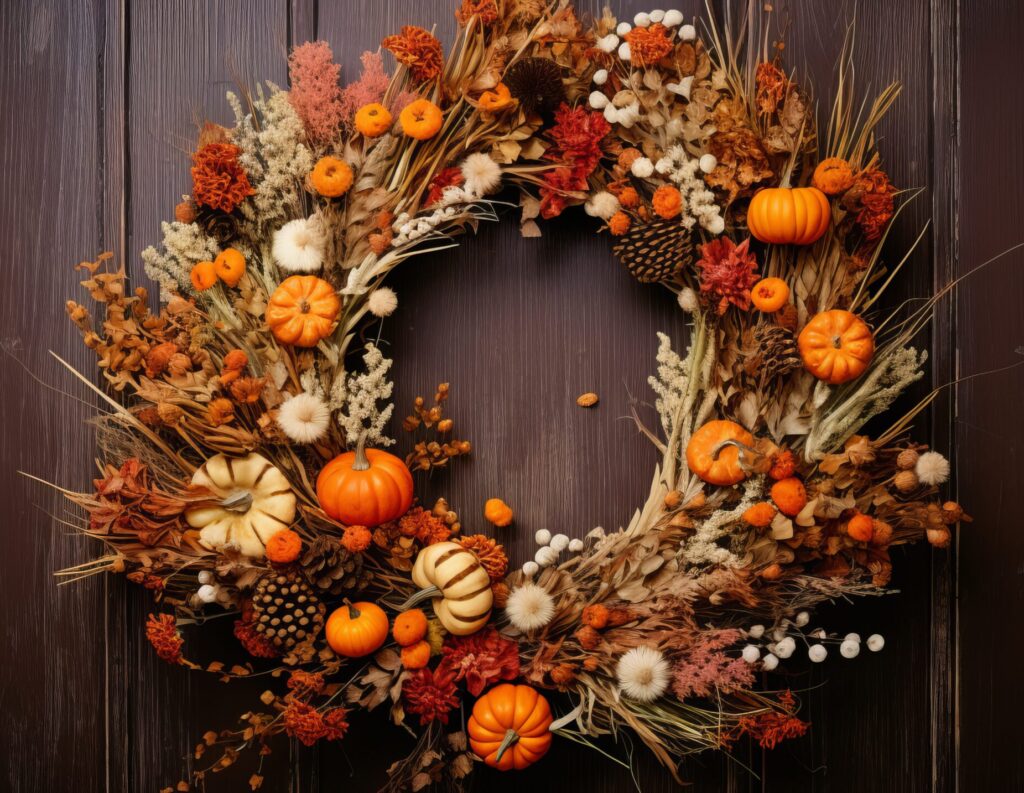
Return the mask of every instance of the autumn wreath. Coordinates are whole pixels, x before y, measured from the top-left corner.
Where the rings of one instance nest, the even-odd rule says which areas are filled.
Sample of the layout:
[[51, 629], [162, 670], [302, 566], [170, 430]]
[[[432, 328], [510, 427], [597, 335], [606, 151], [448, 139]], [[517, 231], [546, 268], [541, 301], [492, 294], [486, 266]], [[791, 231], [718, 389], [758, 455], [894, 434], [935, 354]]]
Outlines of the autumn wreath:
[[[305, 43], [291, 52], [289, 91], [268, 84], [242, 96], [228, 94], [235, 126], [204, 125], [192, 161], [193, 188], [142, 259], [162, 298], [158, 313], [106, 256], [80, 266], [97, 309], [67, 303], [113, 394], [97, 426], [103, 471], [92, 492], [71, 496], [83, 511], [81, 533], [102, 543], [105, 553], [63, 575], [119, 572], [150, 590], [157, 605], [144, 631], [164, 660], [230, 678], [271, 670], [284, 681], [233, 729], [209, 733], [197, 749], [198, 779], [283, 733], [305, 744], [342, 739], [363, 711], [381, 706], [420, 737], [413, 753], [389, 771], [393, 789], [462, 779], [478, 761], [505, 771], [538, 762], [559, 735], [586, 745], [630, 727], [677, 776], [684, 755], [752, 739], [767, 747], [806, 731], [794, 693], [759, 686], [761, 678], [798, 651], [817, 661], [882, 649], [883, 639], [809, 629], [809, 609], [834, 598], [883, 593], [891, 577], [891, 547], [923, 538], [942, 548], [964, 512], [938, 496], [950, 468], [944, 456], [906, 439], [912, 412], [868, 437], [861, 428], [923, 374], [924, 354], [912, 347], [938, 296], [892, 314], [879, 308], [884, 290], [901, 274], [879, 256], [902, 197], [884, 171], [872, 131], [899, 94], [894, 85], [866, 104], [854, 97], [851, 64], [845, 55], [827, 136], [818, 134], [811, 98], [774, 51], [747, 56], [730, 32], [705, 19], [705, 36], [676, 10], [581, 23], [570, 4], [523, 0], [464, 0], [456, 13], [462, 31], [450, 56], [429, 31], [408, 25], [381, 43], [398, 64], [389, 76], [381, 51], [364, 54], [362, 77], [345, 86], [326, 42]], [[450, 248], [456, 235], [496, 216], [512, 190], [519, 191], [523, 234], [578, 204], [610, 238], [615, 255], [636, 278], [672, 291], [693, 327], [686, 347], [662, 334], [651, 379], [661, 427], [643, 429], [662, 454], [646, 501], [625, 528], [575, 538], [540, 530], [535, 558], [513, 569], [498, 540], [515, 527], [513, 509], [497, 497], [461, 516], [448, 503], [417, 504], [413, 473], [445, 467], [472, 451], [446, 414], [449, 387], [415, 403], [403, 426], [417, 437], [404, 461], [386, 451], [393, 418], [388, 360], [366, 331], [397, 310], [386, 276], [406, 259]], [[248, 663], [201, 662], [186, 655], [187, 637], [212, 615], [229, 616]], [[477, 534], [483, 516], [496, 528]]]

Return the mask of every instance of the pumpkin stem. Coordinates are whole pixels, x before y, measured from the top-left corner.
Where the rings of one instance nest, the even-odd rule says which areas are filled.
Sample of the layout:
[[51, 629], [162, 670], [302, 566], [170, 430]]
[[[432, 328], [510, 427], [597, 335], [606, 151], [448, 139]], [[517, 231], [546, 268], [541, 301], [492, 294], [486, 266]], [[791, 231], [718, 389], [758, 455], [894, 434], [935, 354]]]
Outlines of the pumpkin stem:
[[398, 609], [400, 611], [405, 611], [418, 603], [429, 598], [441, 596], [441, 590], [436, 586], [431, 586], [420, 590], [409, 597]]
[[366, 432], [365, 431], [359, 435], [355, 455], [355, 459], [352, 466], [352, 470], [357, 471], [364, 471], [370, 469], [370, 464], [365, 451]]
[[249, 510], [253, 502], [253, 497], [251, 493], [246, 491], [239, 491], [221, 500], [220, 505], [226, 510], [243, 514]]
[[740, 452], [740, 461], [743, 462], [743, 453], [747, 452], [756, 457], [757, 452], [751, 447], [732, 439], [728, 439], [717, 444], [713, 449], [711, 455], [712, 460], [717, 461], [721, 452], [725, 447], [730, 446], [737, 448]]
[[506, 751], [520, 740], [520, 736], [515, 730], [511, 728], [507, 730], [504, 738], [499, 746], [495, 756], [495, 762], [500, 762], [502, 757]]
[[361, 615], [361, 613], [349, 599], [345, 598], [343, 601], [344, 605], [348, 606], [349, 612], [349, 618], [352, 620], [358, 619]]

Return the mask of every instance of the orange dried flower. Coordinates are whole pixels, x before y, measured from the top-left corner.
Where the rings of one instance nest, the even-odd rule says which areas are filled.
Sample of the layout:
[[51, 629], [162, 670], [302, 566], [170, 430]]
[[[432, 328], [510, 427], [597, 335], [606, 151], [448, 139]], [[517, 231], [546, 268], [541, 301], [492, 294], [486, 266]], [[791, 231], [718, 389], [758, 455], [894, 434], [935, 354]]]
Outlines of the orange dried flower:
[[325, 681], [322, 674], [315, 672], [310, 672], [300, 669], [296, 669], [291, 672], [287, 683], [287, 687], [292, 693], [292, 695], [298, 698], [305, 698], [311, 695], [321, 693], [325, 685]]
[[234, 635], [249, 654], [258, 658], [273, 658], [280, 655], [280, 651], [262, 634], [257, 632], [251, 617], [251, 608], [249, 615], [235, 621], [233, 631]]
[[618, 158], [618, 165], [623, 169], [627, 171], [629, 170], [634, 162], [642, 156], [641, 151], [633, 147], [624, 149], [623, 149]]
[[872, 539], [874, 531], [874, 520], [869, 516], [858, 512], [847, 522], [847, 534], [856, 541], [863, 542], [868, 542]]
[[498, 11], [495, 0], [463, 0], [460, 8], [456, 10], [455, 16], [459, 25], [465, 27], [473, 16], [477, 16], [480, 24], [485, 26], [494, 22], [498, 17]]
[[783, 569], [779, 563], [773, 563], [762, 570], [760, 574], [764, 580], [776, 580], [781, 577], [783, 573]]
[[399, 520], [399, 532], [406, 537], [413, 537], [423, 546], [445, 541], [449, 538], [451, 531], [449, 527], [436, 516], [420, 507], [414, 507]]
[[231, 383], [230, 388], [231, 393], [235, 400], [241, 403], [248, 404], [253, 404], [259, 401], [266, 381], [265, 378], [242, 377], [235, 380]]
[[887, 545], [891, 542], [893, 535], [893, 529], [891, 525], [883, 521], [876, 519], [874, 522], [871, 543], [877, 546], [883, 546]]
[[789, 82], [784, 72], [771, 62], [761, 62], [756, 69], [756, 88], [755, 101], [761, 113], [766, 114], [774, 113], [785, 96], [789, 87]]
[[783, 450], [772, 456], [771, 461], [771, 467], [769, 471], [769, 476], [775, 480], [781, 480], [792, 476], [796, 469], [796, 462], [791, 450]]
[[248, 365], [248, 358], [245, 352], [236, 348], [229, 351], [223, 358], [223, 369], [239, 371], [243, 370]]
[[406, 66], [417, 80], [425, 81], [433, 79], [440, 74], [443, 66], [443, 53], [440, 41], [425, 29], [415, 26], [403, 26], [399, 34], [386, 37], [380, 45], [393, 53], [397, 61]]
[[178, 351], [177, 345], [172, 342], [164, 342], [151, 348], [145, 359], [146, 365], [146, 375], [151, 378], [155, 377], [162, 373], [166, 370], [171, 359]]
[[627, 186], [620, 191], [617, 197], [621, 206], [627, 208], [636, 208], [639, 204], [639, 195], [636, 189], [631, 186]]
[[273, 534], [266, 544], [266, 556], [272, 562], [280, 564], [287, 564], [295, 561], [301, 553], [302, 543], [300, 536], [294, 531], [290, 529], [283, 529]]
[[602, 604], [595, 604], [585, 607], [582, 613], [581, 620], [583, 624], [598, 630], [605, 628], [608, 624], [609, 613], [607, 607]]
[[512, 105], [515, 101], [508, 86], [503, 83], [498, 83], [495, 87], [493, 91], [489, 90], [482, 93], [477, 101], [480, 109], [489, 112], [496, 112]]
[[372, 540], [372, 534], [368, 527], [359, 525], [345, 527], [341, 540], [342, 546], [351, 553], [359, 553], [365, 550], [370, 544]]
[[347, 715], [348, 711], [343, 708], [337, 707], [326, 710], [323, 715], [324, 733], [323, 738], [330, 740], [339, 740], [343, 738], [348, 729]]
[[563, 687], [572, 684], [576, 679], [576, 674], [574, 668], [568, 664], [560, 664], [551, 670], [550, 675], [552, 681], [555, 685]]
[[493, 582], [504, 578], [508, 567], [508, 560], [503, 547], [494, 540], [481, 534], [461, 537], [458, 541], [465, 548], [473, 552]]
[[850, 203], [856, 212], [856, 220], [868, 241], [874, 241], [880, 238], [886, 226], [894, 214], [894, 195], [895, 189], [884, 172], [876, 168], [870, 168], [859, 174], [844, 199], [844, 204]]
[[184, 641], [178, 632], [175, 618], [172, 614], [163, 613], [159, 615], [150, 614], [145, 629], [147, 639], [156, 651], [159, 657], [168, 663], [177, 664], [181, 663], [183, 659], [181, 652]]
[[766, 528], [772, 523], [777, 511], [773, 505], [767, 502], [760, 502], [747, 509], [743, 514], [743, 520], [753, 527], [760, 528]]
[[502, 609], [506, 607], [510, 591], [509, 586], [502, 581], [496, 581], [491, 584], [491, 588], [494, 608]]
[[232, 421], [234, 417], [234, 405], [229, 399], [223, 398], [218, 398], [211, 401], [207, 408], [208, 419], [212, 426], [221, 426]]
[[620, 236], [624, 234], [629, 230], [631, 223], [629, 216], [621, 211], [617, 211], [608, 221], [608, 227], [611, 234], [615, 236]]
[[801, 479], [794, 477], [789, 477], [776, 482], [771, 489], [771, 498], [782, 513], [790, 517], [796, 516], [807, 504], [807, 494]]
[[318, 740], [326, 736], [327, 731], [322, 716], [318, 710], [310, 704], [293, 699], [281, 715], [285, 732], [288, 736], [296, 738], [306, 746], [312, 746]]
[[662, 185], [655, 192], [652, 199], [652, 205], [656, 213], [661, 217], [665, 219], [672, 219], [678, 216], [682, 210], [682, 196], [679, 190], [671, 185]]
[[621, 607], [608, 609], [608, 618], [607, 627], [617, 627], [626, 624], [634, 619], [634, 614], [629, 608]]
[[645, 28], [638, 26], [629, 31], [624, 37], [629, 45], [631, 64], [642, 67], [651, 65], [665, 57], [671, 52], [673, 47], [667, 36], [667, 28], [658, 22]]
[[851, 166], [846, 160], [836, 157], [830, 157], [821, 161], [815, 169], [812, 179], [812, 185], [827, 195], [837, 195], [846, 191], [853, 185], [854, 175]]
[[587, 650], [593, 650], [597, 648], [601, 641], [601, 635], [596, 629], [589, 625], [585, 625], [576, 631], [575, 635], [581, 646]]
[[197, 204], [230, 213], [247, 197], [255, 193], [244, 170], [238, 161], [239, 147], [228, 143], [208, 143], [195, 152], [191, 172], [193, 180], [193, 197]]

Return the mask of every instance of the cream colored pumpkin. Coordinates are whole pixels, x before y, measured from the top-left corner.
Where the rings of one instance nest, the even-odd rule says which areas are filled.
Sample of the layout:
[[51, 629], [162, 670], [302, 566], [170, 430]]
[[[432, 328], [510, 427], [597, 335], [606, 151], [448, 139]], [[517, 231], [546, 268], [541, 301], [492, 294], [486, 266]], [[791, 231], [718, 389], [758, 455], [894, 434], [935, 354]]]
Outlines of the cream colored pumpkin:
[[221, 503], [187, 510], [185, 517], [190, 526], [200, 529], [200, 543], [213, 551], [230, 543], [236, 545], [244, 556], [261, 559], [265, 554], [265, 543], [276, 533], [292, 524], [296, 511], [296, 497], [283, 473], [260, 455], [254, 453], [242, 458], [233, 458], [220, 454], [211, 457], [193, 474], [192, 485], [208, 488]]
[[453, 542], [440, 542], [424, 548], [417, 556], [412, 572], [412, 579], [421, 590], [420, 597], [440, 593], [433, 600], [434, 613], [447, 631], [455, 635], [466, 635], [474, 633], [486, 625], [490, 615], [493, 601], [490, 579], [486, 571], [472, 552]]

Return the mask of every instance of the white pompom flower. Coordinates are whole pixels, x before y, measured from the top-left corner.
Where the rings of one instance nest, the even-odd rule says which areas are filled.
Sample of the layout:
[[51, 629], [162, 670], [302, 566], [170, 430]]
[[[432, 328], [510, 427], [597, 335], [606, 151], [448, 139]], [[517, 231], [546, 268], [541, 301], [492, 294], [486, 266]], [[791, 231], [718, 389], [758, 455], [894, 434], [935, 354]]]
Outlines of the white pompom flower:
[[519, 586], [509, 594], [505, 611], [512, 625], [522, 632], [529, 632], [546, 626], [554, 616], [555, 611], [554, 602], [551, 596], [545, 589], [531, 582], [527, 582]]
[[279, 267], [287, 272], [308, 273], [319, 271], [324, 264], [324, 240], [317, 223], [309, 219], [297, 219], [287, 223], [274, 233], [272, 245], [272, 256]]
[[461, 166], [461, 170], [466, 191], [478, 196], [484, 196], [498, 189], [501, 182], [501, 168], [489, 155], [482, 153], [473, 153], [466, 157]]
[[608, 220], [619, 210], [620, 206], [618, 199], [612, 194], [606, 191], [602, 191], [595, 194], [588, 200], [584, 206], [585, 212], [590, 216]]
[[393, 290], [387, 287], [382, 287], [372, 291], [369, 296], [367, 302], [367, 307], [370, 313], [377, 317], [382, 318], [390, 315], [396, 310], [398, 303], [397, 295]]
[[312, 443], [322, 438], [326, 433], [330, 420], [330, 410], [326, 403], [317, 396], [307, 393], [300, 393], [285, 401], [278, 409], [277, 424], [288, 438], [297, 443]]
[[650, 159], [646, 157], [639, 157], [632, 162], [631, 171], [633, 175], [639, 178], [648, 178], [654, 173], [654, 165]]
[[915, 467], [915, 471], [920, 481], [924, 484], [934, 486], [942, 484], [948, 480], [950, 473], [950, 463], [941, 453], [930, 451], [920, 455]]
[[658, 649], [641, 646], [630, 650], [619, 659], [616, 668], [616, 674], [620, 690], [625, 697], [640, 702], [651, 702], [664, 694], [668, 687], [670, 676], [669, 664]]
[[686, 312], [691, 314], [696, 312], [699, 307], [699, 300], [697, 294], [692, 288], [686, 287], [679, 292], [678, 302], [681, 308]]

